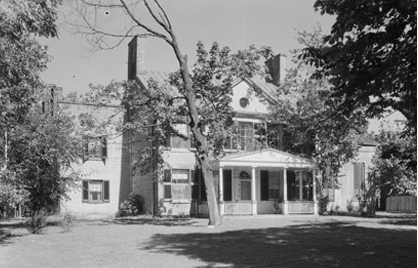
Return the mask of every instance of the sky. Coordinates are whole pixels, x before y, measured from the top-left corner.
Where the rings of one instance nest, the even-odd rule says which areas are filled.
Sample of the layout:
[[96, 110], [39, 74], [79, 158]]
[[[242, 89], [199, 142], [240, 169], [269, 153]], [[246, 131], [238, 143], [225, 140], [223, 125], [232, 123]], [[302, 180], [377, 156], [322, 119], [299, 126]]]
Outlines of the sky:
[[[161, 4], [165, 9], [177, 36], [182, 53], [189, 55], [189, 63], [193, 63], [197, 43], [200, 39], [208, 49], [215, 40], [222, 46], [228, 46], [234, 51], [254, 44], [258, 47], [265, 46], [270, 46], [276, 54], [280, 53], [288, 55], [287, 64], [290, 65], [290, 50], [295, 48], [300, 47], [296, 39], [297, 32], [306, 31], [310, 32], [319, 24], [327, 33], [333, 22], [333, 18], [327, 15], [322, 16], [312, 8], [315, 0], [178, 0], [161, 0]], [[58, 22], [59, 39], [41, 39], [41, 43], [47, 45], [49, 53], [52, 57], [47, 70], [40, 75], [44, 81], [62, 87], [65, 93], [76, 91], [81, 93], [88, 92], [88, 84], [107, 84], [112, 80], [121, 81], [127, 79], [127, 61], [128, 53], [127, 40], [115, 49], [92, 51], [92, 46], [83, 35], [74, 33], [72, 29], [66, 22], [79, 20], [78, 16], [71, 11], [65, 3], [60, 9], [60, 18]], [[172, 72], [178, 68], [178, 64], [170, 47], [164, 41], [150, 38], [145, 40], [145, 65], [147, 70]], [[116, 26], [126, 24], [126, 17], [114, 10], [109, 9], [100, 11], [97, 15], [105, 29], [112, 29]]]

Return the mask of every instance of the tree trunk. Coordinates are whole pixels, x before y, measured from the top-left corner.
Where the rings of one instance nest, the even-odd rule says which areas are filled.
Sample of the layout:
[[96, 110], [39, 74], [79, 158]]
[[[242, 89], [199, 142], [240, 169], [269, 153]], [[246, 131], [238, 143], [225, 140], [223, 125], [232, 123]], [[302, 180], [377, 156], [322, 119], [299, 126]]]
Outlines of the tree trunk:
[[184, 85], [184, 95], [188, 108], [188, 113], [190, 121], [189, 125], [196, 144], [196, 156], [202, 169], [202, 173], [205, 184], [208, 202], [209, 220], [209, 226], [213, 226], [220, 225], [221, 222], [215, 192], [211, 165], [210, 167], [206, 138], [202, 133], [199, 116], [196, 103], [195, 94], [193, 87], [193, 82], [190, 76], [187, 65], [187, 56], [183, 56], [180, 50], [174, 34], [170, 34], [174, 40], [170, 43], [173, 49], [179, 63], [180, 71]]
[[207, 158], [206, 159], [202, 159], [204, 160], [199, 159], [202, 169], [203, 178], [205, 183], [207, 197], [209, 216], [209, 226], [214, 226], [219, 225], [221, 224], [220, 213], [219, 215], [218, 204], [216, 198], [216, 193], [215, 191], [213, 178], [212, 174], [212, 170], [208, 162], [209, 162]]

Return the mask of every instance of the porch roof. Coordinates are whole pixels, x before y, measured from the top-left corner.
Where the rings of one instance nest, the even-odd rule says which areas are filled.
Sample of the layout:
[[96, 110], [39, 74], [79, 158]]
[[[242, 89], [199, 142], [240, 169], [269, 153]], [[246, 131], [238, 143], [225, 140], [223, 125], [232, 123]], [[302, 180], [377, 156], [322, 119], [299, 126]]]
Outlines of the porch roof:
[[227, 155], [222, 158], [212, 161], [211, 163], [213, 167], [236, 166], [266, 167], [293, 168], [299, 168], [316, 169], [316, 165], [314, 161], [309, 159], [296, 156], [279, 150], [273, 149], [266, 149], [262, 150], [248, 153], [240, 153]]

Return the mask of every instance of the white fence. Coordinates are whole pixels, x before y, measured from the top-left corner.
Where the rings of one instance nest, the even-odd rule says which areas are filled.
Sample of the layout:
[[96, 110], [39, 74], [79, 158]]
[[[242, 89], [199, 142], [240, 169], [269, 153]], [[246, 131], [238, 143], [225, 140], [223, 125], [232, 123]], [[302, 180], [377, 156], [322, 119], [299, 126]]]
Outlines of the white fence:
[[417, 197], [415, 196], [391, 196], [386, 199], [386, 211], [391, 212], [412, 211], [417, 211]]

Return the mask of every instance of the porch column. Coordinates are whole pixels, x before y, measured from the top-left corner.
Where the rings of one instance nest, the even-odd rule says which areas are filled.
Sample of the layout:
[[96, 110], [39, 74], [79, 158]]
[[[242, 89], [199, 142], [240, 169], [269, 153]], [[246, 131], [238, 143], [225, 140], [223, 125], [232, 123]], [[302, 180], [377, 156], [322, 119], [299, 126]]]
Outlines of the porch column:
[[316, 180], [316, 170], [312, 170], [312, 176], [313, 180], [312, 184], [313, 192], [314, 211], [314, 214], [317, 215], [318, 215], [318, 204], [317, 197]]
[[219, 199], [220, 207], [219, 212], [221, 216], [224, 215], [224, 211], [223, 188], [223, 169], [221, 166], [219, 169]]
[[257, 209], [256, 192], [256, 167], [253, 166], [252, 169], [251, 186], [251, 192], [252, 210], [252, 215], [257, 215]]
[[283, 213], [284, 215], [288, 215], [288, 208], [287, 191], [287, 170], [288, 169], [284, 168], [284, 172], [283, 177], [284, 180], [283, 185], [284, 190], [283, 193]]

